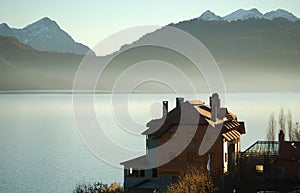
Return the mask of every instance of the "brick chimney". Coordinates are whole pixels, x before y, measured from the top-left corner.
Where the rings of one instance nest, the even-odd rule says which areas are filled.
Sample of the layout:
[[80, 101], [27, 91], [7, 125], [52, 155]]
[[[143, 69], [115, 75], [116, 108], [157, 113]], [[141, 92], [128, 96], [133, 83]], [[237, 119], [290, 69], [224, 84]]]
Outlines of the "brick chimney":
[[283, 131], [284, 130], [280, 130], [278, 140], [279, 138], [279, 142], [284, 142], [285, 140], [285, 135]]
[[215, 122], [217, 120], [219, 111], [220, 111], [220, 99], [218, 94], [216, 93], [214, 93], [210, 98], [211, 114], [211, 121]]
[[166, 117], [167, 116], [168, 110], [168, 101], [163, 101], [163, 115], [161, 116]]
[[185, 99], [181, 97], [177, 97], [176, 100], [176, 108], [181, 108], [182, 103], [183, 105], [184, 100]]
[[279, 143], [279, 155], [280, 157], [283, 153], [284, 154], [282, 146], [284, 145], [285, 138], [285, 134], [284, 134], [283, 130], [280, 130], [278, 137]]

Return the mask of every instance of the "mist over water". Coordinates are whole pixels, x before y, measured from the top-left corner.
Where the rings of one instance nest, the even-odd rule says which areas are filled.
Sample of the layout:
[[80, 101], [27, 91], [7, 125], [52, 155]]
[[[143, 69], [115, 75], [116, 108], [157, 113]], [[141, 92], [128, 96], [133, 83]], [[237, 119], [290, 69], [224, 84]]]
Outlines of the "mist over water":
[[[74, 119], [72, 103], [72, 96], [67, 94], [1, 94], [0, 99], [0, 193], [43, 192], [70, 192], [76, 184], [83, 181], [90, 182], [101, 181], [108, 183], [115, 181], [122, 183], [123, 179], [123, 172], [121, 168], [114, 167], [100, 160], [84, 145], [76, 128], [76, 123]], [[161, 100], [169, 100], [169, 111], [175, 106], [176, 94], [133, 94], [128, 97], [128, 108], [114, 102], [112, 106], [110, 94], [97, 94], [95, 98], [95, 108], [98, 120], [108, 137], [120, 146], [135, 150], [137, 155], [143, 154], [145, 149], [145, 136], [140, 135], [146, 128], [146, 123], [153, 118], [160, 118], [162, 111]], [[300, 93], [244, 93], [240, 94], [226, 94], [226, 107], [238, 116], [238, 120], [245, 121], [247, 135], [242, 136], [241, 142], [243, 151], [257, 140], [265, 140], [267, 123], [270, 114], [274, 111], [276, 118], [281, 108], [290, 109], [293, 115], [294, 122], [300, 121]], [[126, 128], [125, 122], [129, 115], [131, 121], [137, 123], [135, 128]], [[199, 94], [198, 99], [208, 103], [209, 94]], [[115, 152], [111, 152], [108, 148], [104, 155], [118, 157]], [[122, 159], [115, 162], [122, 162], [127, 155], [122, 155]], [[193, 99], [186, 95], [184, 99]], [[118, 113], [113, 108], [119, 108]], [[87, 118], [86, 123], [90, 123]], [[133, 158], [128, 155], [128, 159]]]

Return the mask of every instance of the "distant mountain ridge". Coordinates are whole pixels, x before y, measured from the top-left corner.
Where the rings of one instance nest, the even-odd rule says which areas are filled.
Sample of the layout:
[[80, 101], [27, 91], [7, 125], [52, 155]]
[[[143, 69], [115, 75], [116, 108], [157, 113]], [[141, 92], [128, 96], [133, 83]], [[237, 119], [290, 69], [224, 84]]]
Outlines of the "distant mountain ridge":
[[[252, 91], [257, 92], [298, 92], [298, 87], [300, 67], [299, 63], [300, 59], [300, 21], [294, 22], [281, 17], [275, 17], [271, 20], [267, 19], [252, 18], [248, 16], [243, 20], [229, 22], [224, 20], [214, 22], [213, 18], [219, 19], [215, 14], [207, 11], [205, 15], [206, 20], [197, 18], [169, 24], [168, 26], [182, 30], [202, 42], [214, 57], [222, 73], [227, 91], [234, 92], [248, 92]], [[134, 52], [132, 48], [145, 44], [153, 39], [153, 42], [158, 42], [163, 35], [168, 29], [164, 27], [156, 31], [146, 35], [131, 45], [126, 45], [122, 47], [119, 53], [126, 50], [126, 54], [132, 57], [130, 59], [126, 58], [126, 61], [132, 61], [132, 63], [145, 60], [157, 60], [162, 58], [169, 63], [185, 68], [189, 73], [189, 78], [197, 77], [192, 70], [187, 67], [188, 62], [174, 56], [166, 50], [160, 50], [157, 48], [152, 48], [142, 51], [138, 51], [129, 55], [128, 50]], [[196, 80], [198, 77], [193, 80], [197, 88], [205, 89], [200, 84], [201, 80]], [[125, 66], [121, 61], [117, 62]], [[254, 9], [252, 13], [256, 12]]]
[[[15, 90], [58, 89], [71, 89], [76, 71], [82, 59], [82, 55], [71, 54], [67, 53], [47, 52], [38, 51], [27, 45], [25, 45], [17, 39], [13, 37], [1, 36], [0, 34], [0, 90]], [[93, 55], [89, 57], [95, 58]]]
[[207, 10], [207, 11], [203, 13], [200, 17], [200, 19], [207, 21], [218, 21], [223, 20], [223, 18], [219, 16], [218, 16], [209, 10]]
[[60, 26], [54, 21], [47, 17], [45, 17], [21, 29], [11, 28], [5, 23], [0, 24], [0, 35], [18, 38], [17, 39], [21, 42], [26, 45], [28, 45], [38, 50], [43, 51], [53, 51], [63, 53], [71, 53], [80, 55], [84, 55], [91, 50], [86, 46], [80, 43], [75, 42], [69, 34], [60, 28]]
[[[300, 78], [300, 21], [295, 22], [282, 18], [277, 18], [278, 12], [271, 12], [263, 16], [275, 19], [254, 19], [244, 14], [247, 19], [229, 22], [224, 20], [218, 21], [212, 19], [221, 19], [210, 11], [205, 14], [206, 20], [197, 18], [167, 25], [187, 32], [203, 43], [214, 57], [222, 73], [227, 92], [300, 92], [299, 82]], [[55, 89], [72, 89], [75, 75], [83, 56], [71, 54], [64, 54], [53, 52], [41, 52], [26, 45], [14, 38], [0, 36], [0, 90], [14, 90]], [[137, 64], [143, 61], [162, 61], [171, 64], [186, 73], [198, 92], [207, 91], [207, 85], [198, 71], [193, 69], [193, 64], [179, 53], [161, 47], [151, 46], [145, 46], [145, 42], [159, 42], [161, 34], [165, 32], [164, 27], [144, 36], [136, 42], [123, 46], [120, 51], [114, 53], [112, 62], [105, 67], [105, 71], [99, 79], [98, 90], [112, 90], [115, 82], [121, 74], [133, 64]], [[147, 84], [136, 89], [142, 91], [167, 92], [162, 88], [155, 85]], [[98, 57], [92, 56], [88, 58], [100, 65], [105, 65], [110, 56]], [[156, 73], [157, 69], [146, 70], [142, 69], [135, 75], [140, 76]], [[9, 26], [2, 24], [0, 28], [9, 30]], [[256, 13], [254, 9], [251, 13]]]
[[258, 19], [263, 19], [272, 20], [276, 18], [284, 18], [292, 22], [299, 21], [300, 19], [291, 13], [283, 9], [279, 9], [265, 13], [266, 14], [261, 13], [258, 9], [255, 8], [247, 10], [243, 9], [239, 9], [223, 17], [217, 15], [209, 10], [208, 10], [202, 14], [199, 18], [205, 21], [227, 21], [229, 22], [241, 20], [246, 20], [251, 18]]

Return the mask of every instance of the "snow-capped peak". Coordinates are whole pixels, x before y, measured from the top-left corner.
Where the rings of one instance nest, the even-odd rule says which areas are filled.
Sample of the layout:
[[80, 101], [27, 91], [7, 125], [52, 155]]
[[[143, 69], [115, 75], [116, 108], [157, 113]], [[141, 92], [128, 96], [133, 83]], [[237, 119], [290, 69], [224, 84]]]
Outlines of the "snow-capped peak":
[[199, 18], [200, 19], [208, 21], [219, 21], [224, 20], [230, 22], [240, 20], [246, 20], [251, 18], [272, 20], [276, 18], [284, 18], [292, 22], [299, 21], [300, 19], [291, 13], [287, 11], [282, 9], [278, 9], [275, 11], [271, 11], [264, 14], [263, 14], [258, 10], [255, 8], [247, 10], [243, 9], [236, 10], [230, 14], [229, 14], [224, 17], [223, 18], [217, 15], [210, 11], [209, 10], [203, 13]]
[[224, 20], [231, 22], [231, 21], [244, 20], [252, 18], [264, 18], [264, 15], [256, 9], [254, 8], [249, 10], [240, 9], [224, 17]]
[[199, 18], [200, 19], [207, 21], [218, 21], [223, 20], [223, 18], [214, 14], [214, 13], [209, 10], [208, 10], [202, 14]]
[[267, 13], [264, 14], [264, 18], [267, 19], [271, 20], [275, 18], [284, 18], [291, 21], [295, 22], [296, 21], [300, 19], [298, 18], [291, 13], [285, 10], [281, 9], [277, 9], [276, 11], [271, 11]]

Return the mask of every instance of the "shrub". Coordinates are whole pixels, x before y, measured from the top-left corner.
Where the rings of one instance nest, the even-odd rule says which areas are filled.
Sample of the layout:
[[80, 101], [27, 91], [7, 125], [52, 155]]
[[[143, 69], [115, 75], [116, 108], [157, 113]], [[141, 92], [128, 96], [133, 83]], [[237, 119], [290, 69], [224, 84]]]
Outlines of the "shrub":
[[179, 178], [177, 182], [170, 185], [167, 190], [166, 193], [208, 193], [215, 192], [217, 189], [214, 184], [213, 181], [209, 175], [207, 171], [201, 170], [199, 170], [195, 168], [192, 168], [187, 170], [187, 172], [183, 173]]
[[122, 186], [118, 183], [114, 182], [112, 183], [108, 186], [107, 184], [103, 184], [102, 182], [97, 182], [93, 184], [81, 183], [83, 184], [78, 184], [73, 191], [73, 193], [121, 193], [122, 191]]

